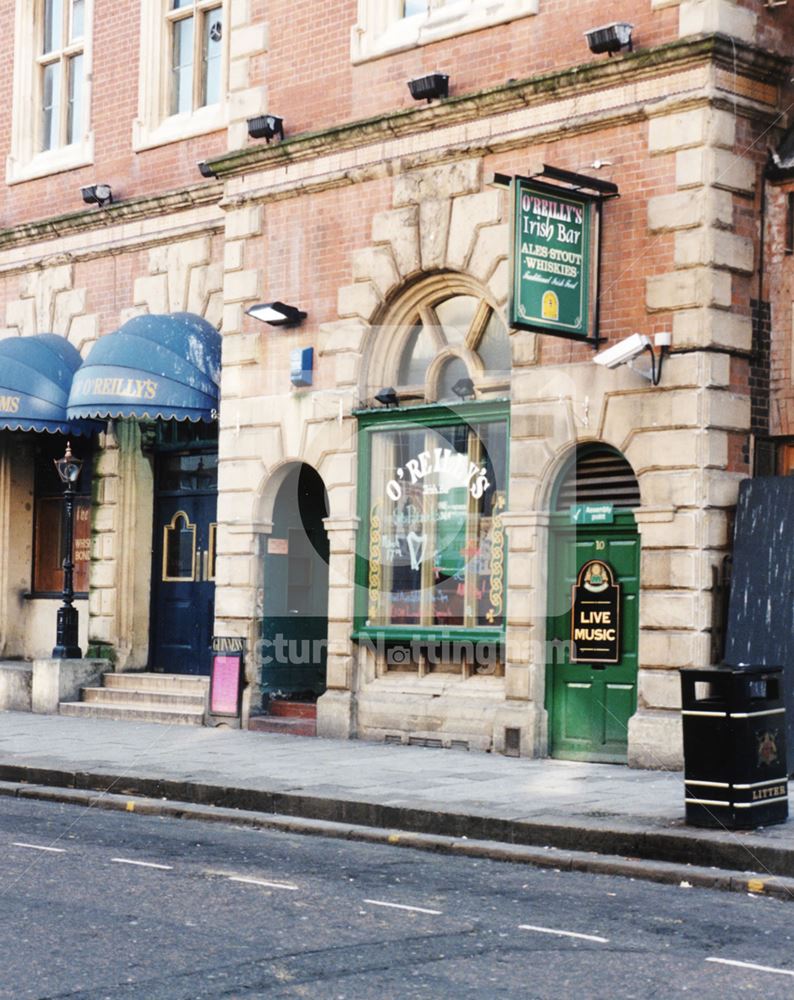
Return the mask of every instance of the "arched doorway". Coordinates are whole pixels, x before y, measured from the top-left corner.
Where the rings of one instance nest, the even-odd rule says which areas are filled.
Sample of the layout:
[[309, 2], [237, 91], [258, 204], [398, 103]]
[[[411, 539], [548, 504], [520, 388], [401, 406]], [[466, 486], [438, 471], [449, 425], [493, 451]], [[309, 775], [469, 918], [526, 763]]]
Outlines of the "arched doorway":
[[328, 514], [327, 494], [320, 475], [310, 465], [297, 463], [289, 469], [279, 488], [274, 505], [272, 534], [268, 537], [264, 563], [261, 688], [266, 703], [273, 699], [314, 700], [325, 691], [327, 648], [329, 543], [323, 520]]
[[551, 507], [548, 592], [546, 703], [549, 714], [549, 753], [556, 758], [624, 763], [627, 759], [628, 719], [636, 712], [639, 626], [640, 542], [633, 511], [640, 504], [639, 487], [630, 465], [620, 453], [605, 445], [591, 445], [578, 448], [562, 471], [555, 486]]

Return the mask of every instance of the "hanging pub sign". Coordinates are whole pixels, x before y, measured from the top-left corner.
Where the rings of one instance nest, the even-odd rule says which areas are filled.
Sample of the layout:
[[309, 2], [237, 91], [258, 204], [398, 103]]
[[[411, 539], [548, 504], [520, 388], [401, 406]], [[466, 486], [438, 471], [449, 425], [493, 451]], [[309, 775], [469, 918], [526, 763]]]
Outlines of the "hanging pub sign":
[[594, 300], [593, 276], [597, 271], [597, 262], [593, 262], [592, 241], [596, 198], [526, 178], [516, 178], [514, 184], [514, 212], [513, 281], [510, 321], [513, 326], [581, 340], [593, 340], [597, 336], [591, 316], [591, 305]]
[[576, 582], [572, 589], [571, 651], [570, 663], [615, 664], [620, 660], [622, 634], [620, 618], [620, 585], [616, 583], [613, 569], [603, 560], [589, 560], [580, 568]]

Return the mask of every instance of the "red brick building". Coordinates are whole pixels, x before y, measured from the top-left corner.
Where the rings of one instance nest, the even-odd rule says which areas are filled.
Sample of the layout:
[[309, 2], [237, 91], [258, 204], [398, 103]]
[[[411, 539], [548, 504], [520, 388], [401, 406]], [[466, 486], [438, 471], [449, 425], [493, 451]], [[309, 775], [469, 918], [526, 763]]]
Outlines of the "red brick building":
[[[124, 671], [207, 672], [211, 635], [247, 641], [243, 720], [286, 699], [316, 700], [319, 733], [667, 766], [680, 762], [677, 667], [711, 663], [716, 654], [714, 572], [726, 552], [738, 482], [752, 472], [757, 439], [794, 434], [785, 415], [789, 352], [785, 190], [764, 179], [768, 147], [778, 148], [788, 122], [792, 10], [754, 0], [634, 0], [628, 4], [521, 0], [349, 0], [336, 6], [252, 0], [152, 0], [105, 9], [89, 0], [16, 0], [15, 28], [2, 41], [6, 183], [0, 187], [0, 296], [5, 338], [64, 336], [84, 358], [70, 402], [103, 422], [85, 456], [77, 551], [81, 645]], [[7, 555], [0, 581], [0, 648], [6, 658], [47, 656], [58, 602], [58, 485], [47, 470], [66, 440], [0, 412], [0, 523]], [[513, 322], [513, 177], [529, 177], [553, 198], [583, 199], [594, 231], [585, 333], [555, 337], [549, 325]], [[158, 361], [160, 345], [127, 347], [137, 316], [199, 315], [222, 336], [222, 364], [216, 402], [192, 410], [187, 400], [138, 397], [116, 371], [127, 364], [136, 386], [185, 368], [189, 389], [213, 375], [191, 355]], [[571, 587], [599, 585], [619, 585], [616, 662], [605, 664], [571, 646]], [[593, 366], [594, 352], [635, 334], [650, 338], [659, 384], [647, 379], [648, 351], [631, 367]], [[585, 32], [614, 23], [631, 25], [631, 41], [611, 54], [590, 51]], [[307, 313], [299, 324], [270, 327], [245, 311], [262, 302], [282, 303]], [[449, 96], [416, 102], [406, 83], [434, 73], [449, 75]], [[251, 139], [247, 122], [263, 114], [282, 117], [284, 138]], [[81, 188], [109, 184], [109, 201], [83, 204]], [[771, 336], [766, 379], [756, 370]], [[374, 399], [383, 388], [394, 388], [391, 406]], [[762, 418], [771, 381], [770, 427]]]

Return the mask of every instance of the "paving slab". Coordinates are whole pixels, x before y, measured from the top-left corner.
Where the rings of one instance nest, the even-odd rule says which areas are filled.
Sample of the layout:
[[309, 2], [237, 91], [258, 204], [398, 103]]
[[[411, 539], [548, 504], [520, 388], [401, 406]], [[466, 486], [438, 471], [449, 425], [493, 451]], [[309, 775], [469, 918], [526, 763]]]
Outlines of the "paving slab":
[[451, 837], [475, 837], [508, 843], [625, 854], [663, 862], [680, 861], [794, 877], [794, 821], [747, 833], [689, 828], [684, 825], [683, 780], [681, 772], [639, 771], [620, 766], [549, 760], [535, 760], [430, 748], [308, 738], [226, 729], [194, 729], [124, 721], [0, 712], [0, 780], [133, 794], [313, 819]]

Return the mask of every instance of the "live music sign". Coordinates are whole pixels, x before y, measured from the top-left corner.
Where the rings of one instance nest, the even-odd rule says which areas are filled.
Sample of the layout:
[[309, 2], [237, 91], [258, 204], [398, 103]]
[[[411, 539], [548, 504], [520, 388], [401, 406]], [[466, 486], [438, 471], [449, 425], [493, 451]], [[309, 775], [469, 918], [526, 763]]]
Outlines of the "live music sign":
[[580, 568], [576, 582], [572, 588], [571, 648], [570, 663], [615, 664], [620, 661], [622, 638], [620, 615], [620, 584], [616, 583], [613, 569], [603, 560], [589, 560]]

